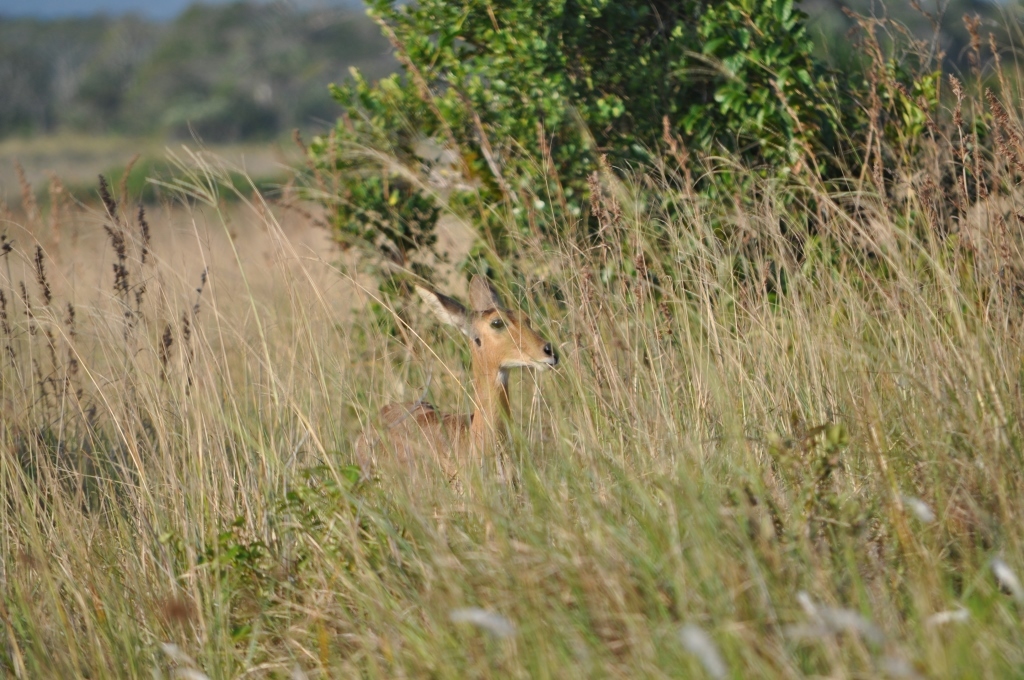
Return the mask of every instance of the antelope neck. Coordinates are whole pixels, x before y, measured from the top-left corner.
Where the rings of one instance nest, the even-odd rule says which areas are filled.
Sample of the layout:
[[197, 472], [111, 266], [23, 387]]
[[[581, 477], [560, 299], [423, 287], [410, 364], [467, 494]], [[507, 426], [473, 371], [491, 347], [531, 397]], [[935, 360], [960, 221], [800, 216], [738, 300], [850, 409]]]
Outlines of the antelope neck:
[[494, 365], [489, 362], [474, 362], [473, 372], [475, 391], [475, 408], [471, 421], [474, 442], [486, 449], [487, 442], [502, 438], [505, 432], [505, 420], [510, 411], [508, 391], [508, 371], [498, 365]]

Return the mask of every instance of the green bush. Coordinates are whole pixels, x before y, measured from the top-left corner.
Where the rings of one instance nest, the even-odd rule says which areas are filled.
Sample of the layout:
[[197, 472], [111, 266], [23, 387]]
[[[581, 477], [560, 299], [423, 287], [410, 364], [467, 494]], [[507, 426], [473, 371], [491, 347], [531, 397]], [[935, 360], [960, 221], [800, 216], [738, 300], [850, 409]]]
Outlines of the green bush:
[[[665, 0], [472, 0], [462, 3], [428, 0], [413, 4], [373, 0], [370, 12], [396, 47], [406, 72], [373, 85], [358, 77], [333, 91], [346, 112], [335, 130], [342, 154], [333, 140], [319, 138], [311, 148], [320, 165], [342, 173], [394, 178], [399, 170], [353, 149], [373, 148], [406, 167], [431, 170], [415, 147], [424, 140], [457, 153], [457, 167], [473, 191], [450, 193], [456, 204], [464, 207], [501, 252], [501, 212], [512, 211], [522, 228], [552, 233], [566, 223], [554, 213], [582, 216], [588, 201], [588, 177], [603, 154], [617, 167], [648, 163], [669, 134], [686, 142], [693, 163], [724, 152], [765, 175], [786, 174], [806, 156], [829, 150], [839, 119], [836, 84], [811, 56], [813, 46], [804, 26], [805, 15], [788, 0], [669, 1]], [[361, 235], [360, 213], [385, 211], [381, 194], [344, 196], [337, 211], [337, 227], [345, 235]], [[743, 174], [723, 174], [714, 179], [729, 186], [744, 185]]]

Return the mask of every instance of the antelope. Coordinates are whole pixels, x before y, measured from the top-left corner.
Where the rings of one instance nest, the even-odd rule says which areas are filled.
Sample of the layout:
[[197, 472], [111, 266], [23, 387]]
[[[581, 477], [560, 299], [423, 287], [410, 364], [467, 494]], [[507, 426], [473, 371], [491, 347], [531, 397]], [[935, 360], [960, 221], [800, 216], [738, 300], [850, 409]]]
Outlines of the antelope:
[[424, 453], [433, 454], [451, 480], [458, 476], [458, 462], [469, 456], [484, 460], [492, 456], [496, 459], [499, 478], [505, 478], [501, 449], [507, 437], [507, 428], [510, 412], [508, 389], [509, 370], [516, 368], [552, 369], [558, 365], [558, 355], [553, 345], [532, 329], [529, 319], [521, 312], [507, 309], [492, 286], [484, 277], [477, 275], [470, 281], [470, 310], [456, 300], [428, 288], [416, 286], [417, 293], [439, 320], [460, 330], [470, 342], [475, 408], [471, 415], [442, 413], [423, 400], [386, 405], [380, 412], [381, 430], [375, 437], [365, 432], [356, 446], [358, 461], [365, 474], [375, 466], [382, 448], [409, 460]]

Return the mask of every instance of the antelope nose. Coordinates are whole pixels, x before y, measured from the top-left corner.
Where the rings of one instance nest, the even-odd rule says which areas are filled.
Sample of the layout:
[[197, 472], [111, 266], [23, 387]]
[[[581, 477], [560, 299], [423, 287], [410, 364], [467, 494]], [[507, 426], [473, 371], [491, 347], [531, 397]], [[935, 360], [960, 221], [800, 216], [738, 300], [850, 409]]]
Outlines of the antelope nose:
[[549, 342], [544, 345], [542, 349], [545, 355], [546, 355], [552, 359], [551, 363], [552, 367], [558, 364], [558, 357], [551, 343]]

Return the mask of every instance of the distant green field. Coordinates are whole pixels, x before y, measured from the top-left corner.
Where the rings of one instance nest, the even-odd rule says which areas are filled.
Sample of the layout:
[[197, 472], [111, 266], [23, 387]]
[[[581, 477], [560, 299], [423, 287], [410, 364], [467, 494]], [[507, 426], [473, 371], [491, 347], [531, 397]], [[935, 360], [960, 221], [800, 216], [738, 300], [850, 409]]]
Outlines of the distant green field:
[[301, 162], [301, 151], [286, 139], [276, 144], [260, 143], [221, 145], [208, 148], [195, 143], [162, 143], [154, 139], [63, 134], [50, 136], [0, 140], [0, 198], [10, 204], [17, 204], [21, 189], [16, 167], [20, 163], [27, 180], [40, 201], [46, 202], [51, 177], [56, 176], [77, 200], [96, 201], [96, 176], [103, 173], [114, 185], [120, 185], [127, 165], [138, 154], [127, 182], [128, 193], [135, 199], [153, 203], [166, 195], [157, 182], [170, 182], [181, 175], [172, 158], [176, 156], [188, 162], [190, 151], [206, 150], [233, 167], [232, 180], [241, 188], [246, 188], [250, 179], [261, 189], [272, 192], [274, 187], [287, 181], [295, 165]]

